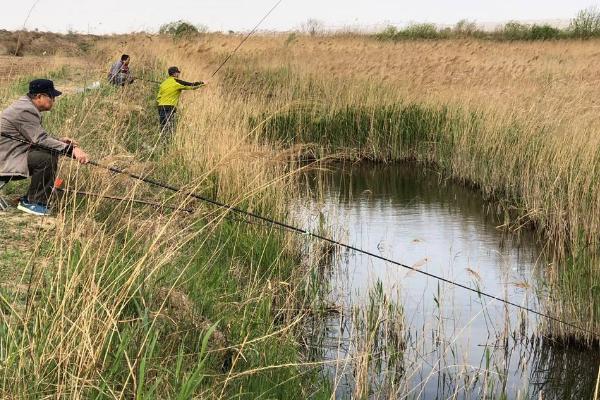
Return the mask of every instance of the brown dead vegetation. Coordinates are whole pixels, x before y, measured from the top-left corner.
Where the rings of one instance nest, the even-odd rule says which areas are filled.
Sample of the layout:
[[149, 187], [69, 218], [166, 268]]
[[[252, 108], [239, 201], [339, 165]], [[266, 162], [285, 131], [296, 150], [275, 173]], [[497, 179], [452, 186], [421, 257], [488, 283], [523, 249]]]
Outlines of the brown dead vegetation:
[[100, 36], [76, 34], [61, 34], [49, 32], [29, 31], [14, 31], [0, 30], [0, 55], [24, 56], [27, 55], [48, 56], [53, 55], [74, 56], [84, 54], [88, 52], [96, 41], [101, 38]]

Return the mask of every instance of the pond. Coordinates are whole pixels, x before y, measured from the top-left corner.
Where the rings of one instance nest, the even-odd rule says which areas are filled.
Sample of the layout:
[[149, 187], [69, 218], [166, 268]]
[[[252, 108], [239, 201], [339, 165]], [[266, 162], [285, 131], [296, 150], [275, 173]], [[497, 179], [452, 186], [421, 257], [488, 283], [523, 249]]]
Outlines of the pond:
[[[327, 363], [324, 369], [338, 398], [435, 398], [580, 399], [593, 398], [600, 358], [598, 351], [560, 348], [538, 334], [540, 319], [519, 309], [354, 251], [339, 249], [320, 261], [324, 304], [335, 311], [312, 326], [310, 349], [314, 358]], [[485, 201], [477, 191], [452, 181], [442, 179], [436, 172], [417, 164], [378, 165], [361, 163], [354, 165], [342, 165], [304, 175], [306, 193], [310, 193], [293, 207], [295, 217], [312, 230], [323, 228], [336, 239], [426, 272], [437, 275], [533, 309], [543, 311], [539, 295], [546, 290], [544, 275], [549, 263], [533, 232], [523, 229], [516, 233], [506, 233], [497, 206]]]

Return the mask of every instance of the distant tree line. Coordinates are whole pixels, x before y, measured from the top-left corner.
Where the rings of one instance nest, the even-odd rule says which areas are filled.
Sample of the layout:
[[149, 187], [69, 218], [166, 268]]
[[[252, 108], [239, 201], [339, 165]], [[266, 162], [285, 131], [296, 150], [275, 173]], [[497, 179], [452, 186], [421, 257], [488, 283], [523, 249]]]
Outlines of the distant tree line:
[[[514, 40], [548, 40], [577, 38], [582, 39], [600, 37], [600, 10], [594, 7], [579, 11], [566, 28], [560, 28], [547, 24], [529, 24], [512, 21], [505, 24], [492, 31], [483, 29], [475, 21], [461, 20], [452, 27], [440, 27], [431, 23], [415, 23], [402, 28], [394, 26], [389, 26], [377, 33], [371, 35], [377, 39], [395, 41], [417, 39], [441, 39], [474, 37], [484, 39], [509, 41]], [[191, 37], [208, 32], [208, 27], [204, 25], [199, 25], [183, 20], [179, 20], [162, 25], [159, 30], [159, 34], [179, 38]], [[286, 44], [290, 44], [297, 38], [297, 34], [307, 34], [311, 36], [317, 36], [330, 34], [337, 35], [364, 35], [364, 33], [350, 31], [329, 31], [321, 20], [313, 19], [308, 19], [296, 31], [291, 33]], [[229, 30], [229, 34], [236, 33]]]
[[394, 41], [416, 39], [437, 39], [471, 37], [495, 40], [544, 40], [567, 39], [584, 39], [600, 37], [600, 11], [593, 7], [581, 11], [572, 19], [567, 28], [558, 28], [548, 24], [527, 24], [516, 22], [509, 22], [493, 31], [482, 30], [475, 22], [466, 20], [460, 21], [453, 27], [440, 28], [433, 23], [412, 24], [400, 29], [394, 26], [389, 26], [374, 35], [378, 40], [390, 40]]

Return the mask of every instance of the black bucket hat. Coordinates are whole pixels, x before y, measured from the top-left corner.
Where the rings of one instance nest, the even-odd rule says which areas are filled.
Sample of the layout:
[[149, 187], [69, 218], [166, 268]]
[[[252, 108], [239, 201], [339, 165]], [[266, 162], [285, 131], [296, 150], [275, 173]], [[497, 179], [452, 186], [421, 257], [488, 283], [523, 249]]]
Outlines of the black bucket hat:
[[175, 66], [173, 66], [168, 68], [168, 74], [171, 76], [176, 73], [180, 73], [181, 71]]
[[46, 79], [34, 79], [29, 84], [29, 94], [46, 94], [52, 97], [59, 97], [62, 93], [54, 88], [54, 84], [53, 81]]

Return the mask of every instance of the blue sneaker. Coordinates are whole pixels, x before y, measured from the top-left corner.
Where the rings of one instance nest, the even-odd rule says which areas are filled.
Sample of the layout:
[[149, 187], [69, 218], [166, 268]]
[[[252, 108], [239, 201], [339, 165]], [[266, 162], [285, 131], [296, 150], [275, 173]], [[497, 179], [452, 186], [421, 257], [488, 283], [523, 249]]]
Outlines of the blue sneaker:
[[38, 216], [48, 216], [51, 214], [49, 209], [48, 209], [47, 205], [40, 203], [32, 203], [28, 202], [27, 198], [24, 197], [20, 199], [17, 209], [30, 214]]

